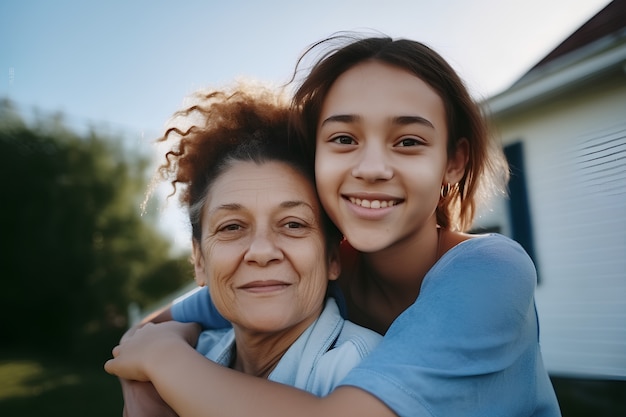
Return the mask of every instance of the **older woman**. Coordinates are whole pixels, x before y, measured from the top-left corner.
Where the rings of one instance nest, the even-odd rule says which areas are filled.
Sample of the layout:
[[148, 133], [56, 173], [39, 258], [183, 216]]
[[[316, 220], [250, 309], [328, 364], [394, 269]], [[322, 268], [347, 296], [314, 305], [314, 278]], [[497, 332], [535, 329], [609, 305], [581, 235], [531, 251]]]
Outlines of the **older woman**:
[[[179, 134], [180, 139], [166, 154], [166, 163], [160, 167], [161, 175], [170, 179], [175, 189], [182, 185], [181, 201], [188, 208], [192, 234], [193, 262], [196, 280], [200, 286], [208, 286], [213, 303], [221, 315], [232, 323], [231, 329], [205, 331], [200, 335], [197, 350], [213, 361], [245, 373], [301, 388], [320, 396], [329, 393], [338, 383], [380, 340], [382, 336], [342, 319], [334, 299], [327, 296], [328, 282], [339, 277], [338, 246], [340, 235], [321, 209], [316, 192], [311, 160], [290, 147], [288, 135], [288, 107], [267, 91], [251, 91], [240, 87], [234, 92], [217, 91], [197, 96], [198, 102], [176, 115], [188, 120], [200, 121], [184, 132], [177, 128], [168, 129], [163, 139]], [[112, 352], [120, 360], [136, 361], [144, 372], [135, 379], [145, 380], [151, 366], [166, 361], [177, 367], [177, 357], [164, 357], [160, 348], [168, 344], [167, 330], [178, 333], [180, 323], [149, 324], [136, 331], [132, 338], [125, 338]]]

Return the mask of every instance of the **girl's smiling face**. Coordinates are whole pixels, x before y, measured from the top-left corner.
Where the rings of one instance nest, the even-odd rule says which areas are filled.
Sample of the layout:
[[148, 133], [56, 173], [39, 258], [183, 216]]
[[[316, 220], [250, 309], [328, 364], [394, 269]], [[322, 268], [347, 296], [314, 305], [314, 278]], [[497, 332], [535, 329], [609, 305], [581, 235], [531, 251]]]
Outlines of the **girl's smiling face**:
[[319, 195], [325, 209], [354, 248], [364, 252], [375, 252], [407, 240], [417, 238], [425, 225], [436, 226], [435, 212], [439, 199], [442, 182], [456, 182], [447, 176], [447, 130], [445, 109], [442, 99], [430, 86], [408, 71], [376, 61], [367, 61], [353, 67], [337, 78], [324, 100], [317, 128], [316, 149], [316, 178]]

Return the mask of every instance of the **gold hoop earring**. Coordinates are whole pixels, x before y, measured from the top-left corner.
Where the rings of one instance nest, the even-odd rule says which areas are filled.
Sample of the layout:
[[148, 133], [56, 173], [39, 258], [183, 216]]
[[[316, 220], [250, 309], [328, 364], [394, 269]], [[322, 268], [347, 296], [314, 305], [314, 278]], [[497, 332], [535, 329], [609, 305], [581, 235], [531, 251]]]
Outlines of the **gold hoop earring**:
[[441, 199], [445, 199], [449, 194], [451, 190], [452, 186], [450, 183], [446, 183], [441, 185], [440, 194]]

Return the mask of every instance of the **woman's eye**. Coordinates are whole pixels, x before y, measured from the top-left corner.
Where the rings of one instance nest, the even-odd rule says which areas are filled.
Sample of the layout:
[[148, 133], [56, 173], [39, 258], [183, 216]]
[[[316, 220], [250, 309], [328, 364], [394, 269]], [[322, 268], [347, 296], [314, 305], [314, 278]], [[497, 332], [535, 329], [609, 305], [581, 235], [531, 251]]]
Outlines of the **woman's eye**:
[[228, 224], [219, 228], [219, 231], [227, 232], [232, 231], [237, 231], [241, 229], [242, 228], [241, 225], [237, 224]]
[[286, 227], [290, 229], [297, 229], [305, 227], [303, 224], [295, 221], [290, 221], [285, 224]]
[[354, 144], [355, 143], [354, 139], [349, 136], [341, 135], [343, 136], [337, 136], [332, 139], [332, 142], [339, 144], [348, 145]]
[[282, 225], [283, 229], [283, 233], [287, 236], [294, 237], [303, 237], [308, 235], [311, 229], [308, 223], [304, 221], [300, 220], [293, 220], [291, 221], [285, 221]]

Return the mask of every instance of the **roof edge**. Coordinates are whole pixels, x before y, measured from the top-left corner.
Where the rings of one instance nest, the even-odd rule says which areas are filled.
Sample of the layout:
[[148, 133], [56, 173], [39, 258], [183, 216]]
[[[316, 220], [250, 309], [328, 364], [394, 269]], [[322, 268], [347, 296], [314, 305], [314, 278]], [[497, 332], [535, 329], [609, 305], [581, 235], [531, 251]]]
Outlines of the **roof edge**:
[[[532, 77], [527, 77], [503, 92], [489, 98], [482, 103], [489, 109], [490, 115], [495, 116], [525, 107], [577, 86], [582, 82], [592, 79], [618, 68], [622, 71], [626, 71], [626, 30], [618, 34], [612, 34], [595, 42], [587, 48], [573, 52], [563, 57]], [[602, 47], [603, 51], [598, 51], [598, 46]], [[606, 46], [609, 40], [610, 45]]]

